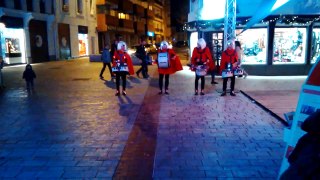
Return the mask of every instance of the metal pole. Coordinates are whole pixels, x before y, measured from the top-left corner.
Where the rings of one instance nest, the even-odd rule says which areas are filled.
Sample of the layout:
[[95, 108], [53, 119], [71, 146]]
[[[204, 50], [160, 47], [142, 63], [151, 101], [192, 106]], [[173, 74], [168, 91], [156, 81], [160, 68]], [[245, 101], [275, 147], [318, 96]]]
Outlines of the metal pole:
[[224, 23], [224, 50], [225, 50], [227, 46], [227, 42], [230, 40], [234, 40], [236, 36], [235, 32], [236, 18], [236, 0], [226, 0], [226, 7]]

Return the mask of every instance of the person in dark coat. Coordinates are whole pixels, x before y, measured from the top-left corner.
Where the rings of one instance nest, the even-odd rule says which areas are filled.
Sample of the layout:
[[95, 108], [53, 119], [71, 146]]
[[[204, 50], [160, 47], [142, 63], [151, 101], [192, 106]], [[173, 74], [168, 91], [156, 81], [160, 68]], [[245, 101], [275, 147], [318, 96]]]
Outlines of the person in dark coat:
[[33, 67], [29, 64], [27, 64], [25, 68], [25, 71], [23, 73], [23, 79], [25, 79], [26, 83], [27, 90], [30, 90], [30, 88], [33, 89], [34, 85], [34, 80], [36, 77], [36, 75], [32, 68]]
[[293, 180], [291, 179], [300, 180], [310, 179], [311, 180], [316, 179], [320, 179], [320, 110], [310, 115], [301, 125], [301, 129], [308, 132], [300, 138], [294, 149], [287, 159], [290, 165], [286, 171], [281, 175], [280, 180]]
[[115, 76], [112, 72], [111, 65], [111, 58], [109, 49], [109, 45], [107, 44], [103, 50], [103, 52], [101, 56], [101, 59], [103, 63], [103, 66], [100, 73], [100, 77], [101, 79], [105, 78], [103, 76], [103, 74], [105, 70], [105, 69], [107, 65], [110, 73], [110, 75], [113, 79]]
[[136, 74], [139, 78], [140, 71], [142, 73], [143, 77], [143, 78], [147, 78], [149, 77], [148, 73], [148, 69], [147, 54], [145, 50], [145, 46], [146, 42], [144, 38], [141, 38], [140, 41], [140, 46], [138, 46], [138, 47], [135, 54], [137, 58], [139, 58], [141, 62], [141, 66], [136, 73]]

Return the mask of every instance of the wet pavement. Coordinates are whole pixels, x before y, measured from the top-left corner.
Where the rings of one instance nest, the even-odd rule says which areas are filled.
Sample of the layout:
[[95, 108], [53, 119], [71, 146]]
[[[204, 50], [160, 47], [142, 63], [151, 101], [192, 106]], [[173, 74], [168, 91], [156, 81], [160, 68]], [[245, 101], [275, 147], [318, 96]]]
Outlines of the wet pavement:
[[[194, 74], [186, 69], [170, 76], [170, 95], [158, 95], [158, 76], [155, 65], [149, 67], [151, 79], [141, 79], [133, 76], [128, 79], [127, 96], [114, 96], [115, 84], [106, 71], [104, 74], [105, 80], [98, 79], [102, 63], [91, 63], [86, 59], [61, 61], [32, 65], [37, 75], [34, 91], [27, 91], [21, 76], [25, 66], [4, 68], [6, 88], [0, 92], [0, 179], [139, 179], [276, 179], [282, 158], [285, 144], [282, 139], [284, 125], [273, 116], [254, 103], [240, 92], [236, 97], [221, 97], [217, 91], [221, 89], [222, 83], [221, 79], [217, 78], [219, 84], [214, 86], [210, 84], [210, 76], [206, 77], [205, 96], [194, 96]], [[256, 84], [259, 80], [255, 81], [248, 77], [248, 79], [237, 79], [236, 88], [258, 93], [262, 90], [249, 83]], [[289, 90], [282, 87], [280, 90]], [[298, 91], [292, 87], [292, 91]]]

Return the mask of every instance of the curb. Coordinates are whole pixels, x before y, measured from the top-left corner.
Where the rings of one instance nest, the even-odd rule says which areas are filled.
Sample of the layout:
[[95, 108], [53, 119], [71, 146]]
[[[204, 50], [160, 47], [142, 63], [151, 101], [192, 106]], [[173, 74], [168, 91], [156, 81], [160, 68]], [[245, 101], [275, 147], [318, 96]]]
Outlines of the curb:
[[289, 127], [289, 124], [282, 118], [260, 103], [247, 94], [241, 90], [240, 91], [240, 92], [254, 103], [260, 107], [268, 113], [270, 114], [278, 120], [284, 125], [287, 127]]

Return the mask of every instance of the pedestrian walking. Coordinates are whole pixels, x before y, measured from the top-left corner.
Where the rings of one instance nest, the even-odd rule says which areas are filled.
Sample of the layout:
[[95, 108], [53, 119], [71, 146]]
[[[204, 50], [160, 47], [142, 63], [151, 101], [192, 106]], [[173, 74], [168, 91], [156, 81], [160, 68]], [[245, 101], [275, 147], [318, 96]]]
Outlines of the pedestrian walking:
[[248, 75], [248, 73], [241, 67], [243, 58], [243, 50], [242, 50], [240, 41], [235, 41], [235, 49], [237, 53], [238, 57], [238, 67], [242, 69], [243, 73], [243, 78], [245, 79]]
[[140, 40], [140, 45], [138, 46], [135, 54], [138, 59], [140, 59], [141, 63], [141, 66], [136, 73], [136, 74], [139, 78], [139, 74], [142, 73], [143, 77], [143, 78], [147, 78], [149, 77], [148, 73], [148, 69], [147, 54], [145, 49], [146, 41], [144, 37], [141, 37]]
[[194, 48], [193, 51], [191, 59], [191, 70], [194, 71], [195, 71], [195, 95], [198, 95], [198, 82], [200, 78], [201, 80], [201, 90], [200, 95], [204, 95], [205, 80], [205, 76], [210, 69], [213, 70], [215, 66], [214, 65], [210, 51], [206, 44], [205, 40], [203, 38], [199, 38], [197, 43], [197, 47]]
[[110, 73], [110, 75], [113, 79], [115, 76], [112, 72], [111, 65], [111, 57], [109, 45], [107, 44], [103, 50], [101, 57], [102, 63], [103, 61], [103, 66], [100, 72], [100, 78], [103, 79], [104, 79], [103, 74], [105, 70], [105, 69], [107, 65]]
[[21, 78], [25, 79], [26, 83], [26, 86], [27, 90], [33, 89], [34, 87], [34, 79], [36, 78], [36, 74], [33, 70], [31, 65], [29, 64], [27, 64], [25, 68], [25, 71], [23, 73], [23, 77]]
[[132, 61], [130, 55], [126, 52], [127, 48], [127, 46], [125, 42], [123, 41], [119, 41], [117, 45], [117, 51], [115, 51], [112, 62], [112, 67], [113, 71], [116, 75], [116, 88], [117, 90], [115, 95], [118, 96], [120, 95], [120, 77], [122, 81], [122, 93], [125, 97], [126, 93], [126, 80], [127, 74], [133, 75], [134, 73], [134, 71]]
[[230, 90], [230, 94], [231, 96], [235, 96], [236, 95], [234, 92], [235, 81], [235, 77], [233, 73], [233, 71], [238, 65], [238, 58], [237, 53], [234, 48], [234, 44], [233, 41], [228, 41], [227, 44], [227, 48], [226, 50], [222, 52], [222, 57], [220, 67], [220, 73], [222, 74], [223, 70], [224, 71], [228, 74], [230, 74], [231, 75], [227, 77], [223, 77], [223, 91], [221, 95], [221, 96], [225, 96], [226, 95], [226, 91], [228, 79], [231, 79]]
[[165, 94], [169, 94], [169, 80], [170, 74], [174, 74], [174, 73], [183, 69], [181, 63], [179, 56], [177, 56], [173, 49], [168, 49], [169, 45], [167, 41], [162, 41], [160, 45], [160, 49], [158, 51], [157, 59], [156, 61], [158, 65], [159, 81], [159, 88], [160, 90], [158, 94], [162, 94], [163, 92], [163, 80], [165, 77]]

